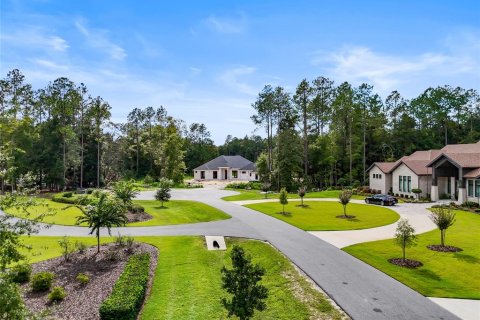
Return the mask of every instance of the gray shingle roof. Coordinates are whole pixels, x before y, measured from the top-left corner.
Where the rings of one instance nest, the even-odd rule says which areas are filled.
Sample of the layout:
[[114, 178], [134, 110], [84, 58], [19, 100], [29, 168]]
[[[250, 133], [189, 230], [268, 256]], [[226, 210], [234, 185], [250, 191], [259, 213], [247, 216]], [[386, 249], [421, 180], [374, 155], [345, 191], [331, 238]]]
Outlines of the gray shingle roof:
[[238, 155], [234, 156], [224, 156], [222, 155], [194, 169], [195, 170], [217, 170], [221, 167], [227, 167], [235, 169], [246, 170], [255, 170], [255, 164], [249, 160], [243, 157]]

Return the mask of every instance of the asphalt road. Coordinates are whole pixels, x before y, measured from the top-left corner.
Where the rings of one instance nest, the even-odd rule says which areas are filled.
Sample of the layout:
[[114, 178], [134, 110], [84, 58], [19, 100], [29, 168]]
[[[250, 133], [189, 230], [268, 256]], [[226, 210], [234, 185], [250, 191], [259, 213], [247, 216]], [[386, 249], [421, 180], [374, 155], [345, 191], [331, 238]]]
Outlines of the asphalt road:
[[[173, 190], [171, 199], [197, 200], [222, 210], [231, 215], [231, 219], [215, 222], [169, 226], [115, 228], [112, 232], [137, 236], [160, 235], [217, 235], [253, 238], [268, 241], [285, 255], [313, 280], [348, 314], [354, 319], [362, 320], [389, 319], [442, 319], [447, 320], [459, 318], [410, 288], [328, 243], [302, 230], [269, 216], [239, 205], [221, 200], [223, 196], [234, 194], [230, 191], [211, 189], [191, 189], [187, 190]], [[59, 235], [84, 236], [88, 234], [88, 229], [80, 227], [62, 226], [54, 226], [40, 231], [40, 235]], [[149, 191], [140, 193], [137, 199], [154, 199], [154, 193]]]

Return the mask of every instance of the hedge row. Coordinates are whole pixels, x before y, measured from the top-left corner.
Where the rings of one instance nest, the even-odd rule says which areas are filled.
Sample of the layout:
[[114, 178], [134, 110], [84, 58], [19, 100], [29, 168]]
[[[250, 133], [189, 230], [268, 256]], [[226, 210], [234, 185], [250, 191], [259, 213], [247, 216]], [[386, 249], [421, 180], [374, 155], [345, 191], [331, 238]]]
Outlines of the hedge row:
[[146, 253], [133, 255], [129, 260], [123, 272], [115, 284], [112, 293], [103, 302], [100, 307], [100, 319], [105, 320], [135, 320], [145, 297], [149, 275], [150, 255]]
[[68, 204], [72, 204], [85, 205], [94, 204], [94, 203], [99, 200], [96, 199], [85, 195], [73, 197], [67, 197], [66, 198], [64, 194], [58, 194], [53, 196], [51, 200], [55, 202]]

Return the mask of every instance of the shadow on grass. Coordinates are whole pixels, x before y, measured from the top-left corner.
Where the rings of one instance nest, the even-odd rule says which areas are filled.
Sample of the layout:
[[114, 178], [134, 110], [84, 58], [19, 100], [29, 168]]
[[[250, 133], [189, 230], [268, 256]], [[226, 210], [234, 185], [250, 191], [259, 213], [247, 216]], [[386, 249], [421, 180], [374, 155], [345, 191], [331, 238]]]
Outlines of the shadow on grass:
[[423, 277], [433, 280], [437, 281], [441, 281], [443, 279], [434, 272], [428, 269], [422, 269], [424, 268], [416, 270], [416, 273]]
[[165, 206], [156, 206], [158, 207], [154, 207], [154, 209], [162, 210], [169, 209], [169, 207]]
[[474, 256], [463, 253], [457, 253], [459, 252], [455, 253], [454, 254], [454, 258], [455, 258], [462, 261], [463, 262], [469, 263], [471, 264], [480, 263], [480, 259]]
[[292, 215], [292, 213], [290, 212], [284, 211], [286, 212], [277, 212], [277, 214], [287, 217], [291, 217]]

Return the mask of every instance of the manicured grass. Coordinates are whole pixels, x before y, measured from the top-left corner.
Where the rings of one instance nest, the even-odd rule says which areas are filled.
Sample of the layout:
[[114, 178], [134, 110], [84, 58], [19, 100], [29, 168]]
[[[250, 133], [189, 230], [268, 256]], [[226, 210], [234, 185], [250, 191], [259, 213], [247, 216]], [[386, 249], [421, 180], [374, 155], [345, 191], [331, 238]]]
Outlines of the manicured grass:
[[[220, 299], [226, 295], [221, 286], [221, 269], [225, 264], [230, 268], [231, 261], [228, 254], [234, 244], [241, 245], [252, 258], [254, 263], [258, 263], [265, 268], [266, 272], [262, 282], [269, 289], [269, 296], [267, 300], [267, 310], [255, 314], [254, 319], [341, 319], [339, 312], [331, 306], [324, 296], [310, 285], [284, 256], [268, 244], [259, 241], [239, 239], [227, 239], [228, 251], [206, 251], [203, 237], [177, 236], [179, 237], [135, 237], [136, 241], [149, 243], [159, 248], [160, 252], [152, 288], [141, 315], [141, 320], [178, 319], [227, 319], [227, 313], [221, 304]], [[62, 255], [57, 241], [62, 237], [33, 237], [24, 237], [26, 243], [32, 244], [33, 250], [28, 252], [32, 263]], [[95, 237], [72, 237], [71, 240], [81, 240], [88, 244], [95, 245]], [[102, 243], [113, 239], [104, 237]]]
[[[31, 248], [30, 250], [24, 249], [21, 250], [22, 253], [27, 256], [28, 262], [33, 263], [57, 257], [62, 255], [61, 247], [59, 246], [58, 241], [63, 237], [43, 236], [22, 236], [23, 243], [27, 245]], [[89, 246], [95, 246], [97, 243], [96, 237], [92, 236], [87, 237], [68, 237], [72, 244], [76, 241], [82, 242]], [[100, 239], [102, 244], [107, 243], [113, 241], [114, 237], [101, 237]]]
[[160, 202], [155, 200], [135, 200], [134, 202], [143, 206], [146, 212], [153, 216], [153, 219], [146, 221], [128, 224], [128, 226], [144, 226], [169, 225], [204, 222], [228, 219], [231, 217], [222, 211], [205, 204], [195, 201], [175, 200], [164, 203], [164, 208], [161, 208]]
[[[160, 254], [155, 278], [150, 296], [144, 308], [141, 319], [226, 319], [227, 314], [219, 300], [226, 295], [221, 287], [221, 266], [230, 264], [230, 259], [227, 253], [222, 251], [206, 251], [203, 238], [195, 237], [161, 237], [137, 238], [160, 248]], [[254, 319], [311, 319], [314, 313], [311, 309], [323, 311], [324, 318], [339, 318], [338, 312], [327, 302], [321, 294], [310, 287], [306, 280], [301, 277], [285, 257], [273, 248], [267, 244], [257, 241], [238, 240], [230, 239], [227, 243], [227, 247], [231, 248], [233, 244], [239, 244], [252, 256], [255, 263], [259, 263], [267, 270], [262, 283], [269, 289], [269, 296], [267, 300], [267, 310], [260, 313], [256, 313]], [[303, 297], [296, 297], [293, 292], [292, 284], [298, 291], [302, 290]]]
[[46, 223], [64, 225], [75, 225], [78, 216], [81, 216], [82, 214], [81, 210], [68, 204], [60, 203], [47, 199], [37, 198], [38, 205], [28, 208], [29, 215], [26, 216], [25, 212], [17, 210], [13, 208], [6, 211], [8, 213], [12, 215], [24, 218], [33, 219], [37, 217], [42, 214], [47, 214], [42, 221]]
[[[257, 190], [228, 189], [228, 190], [235, 191], [241, 193], [237, 195], [223, 197], [222, 199], [226, 201], [231, 201], [254, 200], [258, 200], [265, 199], [265, 194], [261, 193], [261, 191]], [[315, 192], [311, 192], [306, 194], [305, 199], [310, 198], [338, 198], [341, 191], [339, 190], [327, 190], [325, 191]], [[278, 199], [279, 195], [278, 193], [271, 193], [267, 195], [267, 199]], [[300, 199], [297, 193], [292, 193], [287, 196], [291, 199]], [[357, 199], [361, 200], [365, 199], [365, 196], [352, 195], [352, 199]]]
[[[231, 217], [220, 210], [199, 202], [191, 201], [175, 200], [164, 203], [164, 208], [160, 208], [160, 202], [152, 200], [133, 201], [145, 207], [146, 212], [152, 215], [153, 219], [141, 222], [127, 224], [127, 226], [145, 226], [168, 225], [203, 222], [227, 219]], [[82, 215], [80, 209], [65, 204], [59, 203], [46, 199], [38, 199], [39, 205], [29, 208], [30, 215], [27, 218], [33, 219], [42, 214], [49, 212], [53, 215], [47, 215], [42, 222], [63, 225], [76, 225], [77, 217]], [[25, 217], [24, 213], [15, 209], [9, 209], [7, 213], [21, 217]]]
[[399, 215], [392, 210], [379, 206], [367, 205], [351, 203], [347, 205], [347, 214], [356, 216], [352, 219], [345, 219], [337, 218], [338, 215], [343, 215], [343, 208], [340, 203], [331, 201], [306, 201], [304, 202], [307, 207], [301, 207], [299, 202], [290, 202], [285, 206], [285, 210], [289, 214], [282, 215], [282, 205], [277, 202], [270, 202], [244, 205], [247, 207], [269, 215], [293, 225], [301, 229], [309, 231], [320, 230], [349, 230], [371, 228], [386, 225], [393, 223], [399, 219]]
[[456, 211], [456, 223], [446, 231], [446, 244], [462, 248], [463, 251], [456, 253], [445, 253], [432, 251], [426, 248], [427, 245], [440, 243], [440, 231], [436, 230], [418, 235], [418, 245], [407, 249], [406, 254], [407, 258], [421, 261], [424, 265], [417, 269], [405, 269], [389, 263], [386, 259], [402, 257], [401, 248], [394, 244], [393, 240], [384, 240], [359, 244], [347, 247], [343, 250], [393, 277], [417, 291], [426, 296], [456, 298], [480, 299], [480, 215], [462, 211]]

